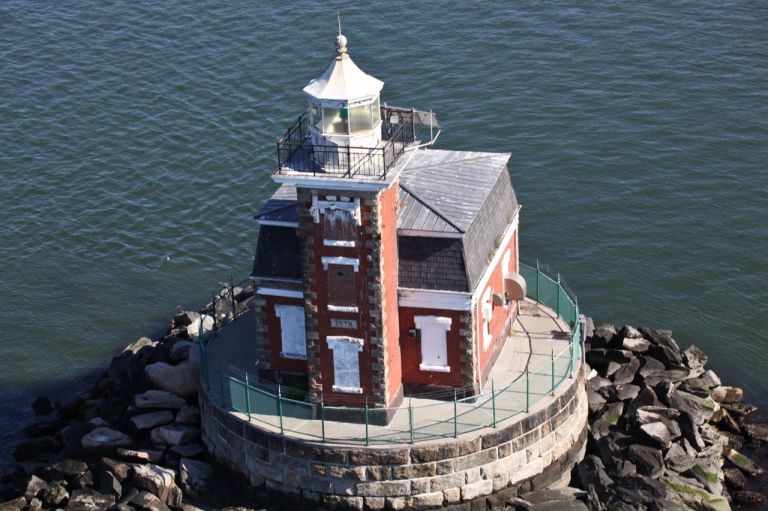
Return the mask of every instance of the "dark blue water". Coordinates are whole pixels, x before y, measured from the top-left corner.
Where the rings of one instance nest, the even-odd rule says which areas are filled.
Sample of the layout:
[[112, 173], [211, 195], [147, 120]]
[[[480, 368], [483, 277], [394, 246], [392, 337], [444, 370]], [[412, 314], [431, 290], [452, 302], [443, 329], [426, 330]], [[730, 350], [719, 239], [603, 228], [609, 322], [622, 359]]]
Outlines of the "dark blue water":
[[766, 349], [768, 207], [768, 5], [764, 2], [505, 2], [413, 4], [402, 0], [373, 6], [314, 2], [127, 2], [105, 1], [37, 2], [11, 0], [0, 4], [0, 285], [0, 450], [8, 454], [15, 430], [31, 418], [30, 400], [39, 393], [73, 394], [82, 387], [80, 378], [105, 365], [114, 351], [139, 336], [158, 331], [177, 307], [203, 304], [216, 282], [247, 275], [256, 237], [253, 214], [273, 190], [274, 141], [305, 107], [301, 87], [323, 72], [333, 54], [336, 10], [341, 7], [343, 28], [356, 64], [386, 82], [382, 98], [391, 104], [435, 110], [445, 127], [437, 147], [513, 152], [509, 167], [522, 205], [521, 250], [524, 259], [545, 261], [561, 272], [579, 296], [582, 309], [600, 320], [671, 328], [680, 342], [704, 347], [718, 371], [758, 402], [767, 394]]

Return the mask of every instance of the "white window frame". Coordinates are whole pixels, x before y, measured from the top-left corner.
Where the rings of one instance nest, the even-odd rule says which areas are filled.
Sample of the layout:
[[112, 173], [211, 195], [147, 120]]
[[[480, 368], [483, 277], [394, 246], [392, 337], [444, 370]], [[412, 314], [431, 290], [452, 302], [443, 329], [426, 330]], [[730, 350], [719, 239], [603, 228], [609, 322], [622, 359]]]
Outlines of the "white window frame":
[[[351, 213], [354, 220], [357, 226], [361, 226], [360, 198], [355, 198], [353, 202], [349, 197], [341, 196], [337, 202], [336, 196], [330, 196], [325, 200], [318, 199], [317, 195], [313, 195], [310, 211], [313, 217], [314, 223], [319, 223], [321, 214], [324, 215], [327, 210], [332, 209], [345, 210]], [[355, 241], [351, 240], [339, 240], [323, 239], [324, 246], [348, 247], [355, 247]]]
[[358, 394], [362, 394], [362, 388], [360, 382], [360, 371], [359, 356], [355, 366], [357, 370], [357, 381], [349, 381], [342, 385], [336, 385], [337, 371], [337, 354], [343, 351], [348, 352], [348, 347], [353, 344], [356, 348], [355, 355], [363, 351], [364, 340], [360, 338], [356, 338], [347, 336], [329, 336], [325, 338], [329, 349], [333, 352], [334, 382], [332, 386], [332, 390], [338, 392]]
[[445, 354], [445, 365], [436, 365], [423, 363], [424, 357], [424, 337], [422, 333], [421, 337], [421, 358], [422, 362], [419, 366], [420, 371], [427, 372], [441, 372], [445, 373], [450, 372], [451, 368], [447, 363], [448, 359], [447, 340], [447, 333], [451, 330], [452, 320], [450, 317], [433, 316], [415, 316], [414, 321], [416, 328], [422, 331], [426, 329], [436, 328], [440, 329], [444, 332], [443, 339], [443, 350]]
[[490, 286], [485, 290], [480, 306], [481, 310], [482, 322], [483, 348], [484, 350], [488, 348], [492, 338], [490, 330], [490, 326], [493, 314], [492, 290]]
[[[279, 318], [281, 326], [281, 357], [286, 359], [307, 360], [306, 349], [306, 335], [304, 309], [303, 306], [286, 304], [275, 304], [275, 315]], [[291, 333], [300, 333], [302, 338], [300, 343], [298, 339], [295, 340], [295, 347], [304, 348], [298, 352], [286, 351], [286, 335]], [[301, 325], [290, 325], [288, 321], [297, 317], [298, 310], [300, 310]]]

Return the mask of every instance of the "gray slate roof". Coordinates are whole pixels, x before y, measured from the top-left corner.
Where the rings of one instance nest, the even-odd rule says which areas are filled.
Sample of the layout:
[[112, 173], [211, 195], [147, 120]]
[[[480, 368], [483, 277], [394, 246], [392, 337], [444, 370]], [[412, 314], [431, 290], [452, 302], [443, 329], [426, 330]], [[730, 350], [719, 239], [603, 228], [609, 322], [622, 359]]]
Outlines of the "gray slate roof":
[[[400, 192], [401, 208], [398, 220], [399, 272], [400, 287], [462, 291], [471, 291], [478, 283], [518, 205], [506, 165], [511, 153], [498, 153], [420, 149], [411, 155], [400, 176]], [[264, 235], [260, 234], [254, 270], [276, 276], [300, 278], [299, 261], [293, 257], [299, 252], [295, 229], [271, 227]], [[295, 187], [282, 185], [255, 217], [275, 221], [298, 222]], [[420, 236], [408, 236], [406, 231], [420, 231]], [[446, 233], [455, 234], [455, 238], [445, 238]], [[281, 234], [270, 231], [281, 228]], [[428, 232], [434, 232], [436, 237], [429, 237]]]
[[291, 279], [302, 279], [301, 271], [300, 244], [296, 228], [269, 226], [265, 225], [260, 228], [252, 273], [252, 277]]

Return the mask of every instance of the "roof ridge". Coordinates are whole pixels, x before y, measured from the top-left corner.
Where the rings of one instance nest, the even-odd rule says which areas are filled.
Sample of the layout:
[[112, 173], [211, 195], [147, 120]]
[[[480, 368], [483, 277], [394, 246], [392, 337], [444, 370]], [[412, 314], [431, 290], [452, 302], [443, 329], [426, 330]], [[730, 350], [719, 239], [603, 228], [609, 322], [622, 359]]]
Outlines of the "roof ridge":
[[466, 231], [459, 227], [450, 220], [443, 214], [438, 210], [431, 206], [405, 186], [400, 182], [400, 188], [402, 188], [416, 200], [439, 217], [449, 225], [461, 233], [463, 233]]

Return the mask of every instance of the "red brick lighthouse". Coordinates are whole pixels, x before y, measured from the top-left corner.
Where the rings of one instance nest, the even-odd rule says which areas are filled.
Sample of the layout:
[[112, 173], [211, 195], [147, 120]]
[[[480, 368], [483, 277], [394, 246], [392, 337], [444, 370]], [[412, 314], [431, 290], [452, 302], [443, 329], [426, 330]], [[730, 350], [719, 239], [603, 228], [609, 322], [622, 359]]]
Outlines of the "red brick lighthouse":
[[517, 271], [517, 218], [519, 209], [506, 166], [509, 154], [424, 149], [434, 141], [438, 125], [432, 113], [379, 105], [383, 82], [362, 72], [349, 57], [346, 37], [337, 36], [336, 55], [323, 75], [303, 88], [310, 102], [307, 110], [278, 142], [278, 167], [272, 177], [281, 186], [259, 213], [260, 231], [252, 278], [256, 285], [257, 347], [260, 377], [308, 390], [310, 401], [342, 406], [382, 408], [398, 406], [409, 387], [480, 389], [512, 323], [525, 286]]

